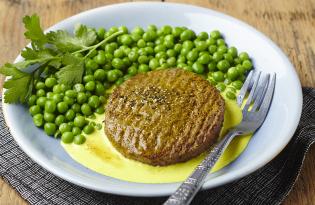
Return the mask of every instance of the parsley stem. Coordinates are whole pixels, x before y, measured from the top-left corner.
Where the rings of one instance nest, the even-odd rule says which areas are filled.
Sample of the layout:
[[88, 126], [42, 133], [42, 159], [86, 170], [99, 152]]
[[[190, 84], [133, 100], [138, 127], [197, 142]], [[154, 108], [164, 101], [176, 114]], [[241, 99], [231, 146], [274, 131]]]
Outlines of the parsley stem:
[[124, 31], [118, 31], [114, 33], [103, 40], [97, 44], [92, 46], [87, 47], [77, 51], [73, 52], [72, 54], [80, 53], [85, 51], [90, 50], [86, 56], [85, 54], [85, 57], [89, 56], [89, 54], [93, 52], [95, 50], [100, 46], [112, 39], [124, 33], [122, 32]]

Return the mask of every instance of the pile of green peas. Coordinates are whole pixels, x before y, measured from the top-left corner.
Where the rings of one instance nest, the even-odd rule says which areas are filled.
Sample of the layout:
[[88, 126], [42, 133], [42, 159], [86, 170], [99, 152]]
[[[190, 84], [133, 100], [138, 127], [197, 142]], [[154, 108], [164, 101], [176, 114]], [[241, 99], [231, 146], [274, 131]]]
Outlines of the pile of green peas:
[[[85, 59], [85, 69], [82, 82], [71, 87], [58, 83], [54, 74], [35, 83], [36, 92], [29, 99], [29, 111], [33, 118], [34, 124], [39, 127], [43, 127], [45, 132], [49, 135], [60, 136], [64, 143], [71, 143], [82, 144], [86, 140], [83, 134], [91, 134], [96, 126], [87, 119], [95, 113], [104, 114], [105, 92], [114, 85], [119, 85], [134, 75], [154, 70], [176, 67], [199, 74], [206, 79], [230, 99], [235, 99], [237, 90], [241, 88], [248, 72], [252, 67], [252, 63], [246, 51], [239, 53], [235, 47], [228, 47], [220, 32], [216, 30], [209, 33], [201, 32], [197, 35], [194, 31], [185, 27], [173, 27], [166, 25], [158, 28], [154, 25], [149, 25], [146, 30], [138, 26], [129, 31], [125, 26], [118, 27], [114, 26], [106, 30], [105, 28], [93, 29], [98, 38], [95, 44], [118, 31], [123, 31], [123, 34], [101, 46], [89, 54]], [[76, 57], [82, 57], [88, 53], [76, 53]]]

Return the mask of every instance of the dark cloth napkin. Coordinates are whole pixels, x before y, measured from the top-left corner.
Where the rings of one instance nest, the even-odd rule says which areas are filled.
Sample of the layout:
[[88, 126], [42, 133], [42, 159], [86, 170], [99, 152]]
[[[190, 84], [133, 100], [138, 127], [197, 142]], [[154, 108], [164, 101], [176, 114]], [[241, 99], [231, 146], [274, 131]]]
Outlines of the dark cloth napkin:
[[[309, 148], [315, 140], [315, 89], [309, 88], [303, 88], [303, 113], [298, 127], [291, 141], [281, 153], [276, 158], [260, 169], [250, 175], [229, 184], [213, 189], [200, 192], [195, 198], [192, 204], [200, 204], [204, 205], [215, 204], [223, 205], [244, 204], [254, 205], [257, 204], [280, 204], [288, 194], [295, 182], [298, 176], [306, 154]], [[150, 205], [161, 204], [165, 201], [166, 197], [152, 198], [141, 198], [121, 196], [106, 194], [90, 190], [74, 185], [59, 178], [48, 172], [31, 160], [18, 146], [13, 139], [4, 121], [1, 108], [0, 115], [0, 175], [20, 193], [22, 197], [32, 204], [40, 205], [47, 204], [51, 205], [86, 204], [92, 205], [96, 204], [109, 205], [139, 205], [146, 204]]]

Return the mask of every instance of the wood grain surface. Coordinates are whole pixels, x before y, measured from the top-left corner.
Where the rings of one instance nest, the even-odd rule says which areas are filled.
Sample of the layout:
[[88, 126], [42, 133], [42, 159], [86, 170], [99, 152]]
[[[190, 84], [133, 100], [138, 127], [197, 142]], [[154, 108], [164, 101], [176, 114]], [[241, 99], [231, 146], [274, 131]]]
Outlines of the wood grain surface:
[[[289, 57], [295, 67], [303, 86], [315, 87], [315, 0], [207, 0], [164, 0], [168, 2], [176, 2], [192, 4], [217, 10], [235, 17], [242, 20], [255, 27], [270, 37], [273, 41], [277, 43]], [[85, 10], [101, 6], [128, 1], [114, 0], [0, 0], [0, 65], [6, 62], [12, 62], [19, 52], [27, 43], [24, 38], [23, 33], [22, 17], [27, 14], [37, 13], [41, 18], [42, 26], [46, 28], [65, 18]], [[315, 147], [312, 147], [307, 155], [301, 174], [297, 181], [295, 186], [284, 202], [285, 205], [310, 205], [315, 204]], [[0, 205], [22, 205], [27, 204], [13, 188], [0, 178]], [[0, 84], [3, 80], [1, 77]]]

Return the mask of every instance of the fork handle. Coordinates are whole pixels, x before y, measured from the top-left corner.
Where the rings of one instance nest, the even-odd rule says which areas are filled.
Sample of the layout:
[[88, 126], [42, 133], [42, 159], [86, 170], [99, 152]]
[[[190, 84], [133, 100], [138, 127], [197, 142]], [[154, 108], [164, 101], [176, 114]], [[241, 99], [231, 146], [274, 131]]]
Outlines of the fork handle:
[[234, 137], [242, 133], [240, 133], [235, 131], [231, 131], [225, 135], [225, 136], [220, 142], [215, 145], [211, 151], [201, 163], [197, 166], [193, 172], [178, 188], [168, 199], [163, 205], [189, 205], [192, 200], [202, 186], [206, 177], [217, 161]]

